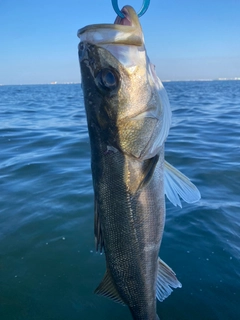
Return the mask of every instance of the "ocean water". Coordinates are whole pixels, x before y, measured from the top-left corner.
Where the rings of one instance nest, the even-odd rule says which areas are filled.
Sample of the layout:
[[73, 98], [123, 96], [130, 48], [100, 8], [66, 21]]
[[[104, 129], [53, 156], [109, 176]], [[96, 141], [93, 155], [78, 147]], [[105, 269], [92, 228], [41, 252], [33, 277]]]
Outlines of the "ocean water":
[[[127, 308], [92, 293], [101, 280], [105, 271], [105, 257], [95, 252], [93, 229], [93, 195], [90, 166], [90, 151], [82, 92], [79, 84], [62, 85], [0, 86], [0, 320], [84, 320], [99, 319], [132, 320]], [[174, 269], [183, 287], [175, 290], [164, 302], [157, 304], [160, 320], [240, 320], [240, 93], [240, 81], [213, 81], [209, 82], [168, 82], [164, 84], [169, 96], [173, 112], [172, 127], [166, 143], [166, 159], [190, 178], [200, 190], [202, 197], [196, 205], [183, 203], [183, 208], [175, 207], [166, 200], [167, 214], [165, 231], [161, 248], [161, 258]]]

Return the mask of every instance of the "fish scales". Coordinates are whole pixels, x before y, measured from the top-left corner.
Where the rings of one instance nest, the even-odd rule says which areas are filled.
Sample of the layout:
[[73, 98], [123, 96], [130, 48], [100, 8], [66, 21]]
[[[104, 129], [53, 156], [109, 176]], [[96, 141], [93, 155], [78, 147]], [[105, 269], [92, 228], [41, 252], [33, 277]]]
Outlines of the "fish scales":
[[[134, 175], [130, 169], [133, 165], [131, 160], [116, 153], [111, 152], [103, 156], [104, 148], [96, 160], [102, 162], [102, 170], [97, 177], [94, 185], [98, 191], [98, 210], [99, 210], [104, 242], [104, 247], [107, 263], [107, 267], [112, 275], [120, 296], [125, 303], [132, 309], [138, 308], [138, 319], [146, 319], [146, 311], [149, 315], [148, 306], [153, 313], [152, 320], [155, 316], [156, 288], [155, 284], [157, 275], [157, 264], [152, 262], [157, 260], [164, 223], [163, 216], [158, 215], [163, 209], [164, 199], [158, 198], [159, 179], [161, 179], [162, 167], [163, 163], [159, 162], [155, 172], [156, 178], [151, 180], [147, 187], [135, 193], [131, 193], [131, 182], [137, 178], [137, 168], [141, 173], [141, 166], [137, 162]], [[140, 309], [144, 314], [140, 316]]]

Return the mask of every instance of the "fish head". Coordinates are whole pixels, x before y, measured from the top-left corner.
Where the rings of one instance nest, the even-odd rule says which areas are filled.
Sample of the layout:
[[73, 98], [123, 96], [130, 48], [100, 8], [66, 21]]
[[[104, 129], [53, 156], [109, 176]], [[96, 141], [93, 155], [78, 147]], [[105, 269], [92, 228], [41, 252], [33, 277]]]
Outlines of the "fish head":
[[88, 122], [89, 132], [94, 128], [98, 130], [105, 139], [107, 144], [128, 155], [140, 159], [150, 158], [156, 154], [160, 146], [154, 143], [154, 137], [160, 129], [163, 121], [163, 106], [159, 92], [161, 88], [161, 84], [155, 73], [154, 67], [150, 62], [146, 52], [143, 33], [138, 17], [134, 9], [129, 6], [125, 6], [122, 10], [125, 18], [117, 17], [114, 24], [99, 24], [87, 26], [78, 31], [78, 35], [81, 40], [79, 47], [79, 58], [82, 77], [82, 87], [84, 95], [84, 99]]

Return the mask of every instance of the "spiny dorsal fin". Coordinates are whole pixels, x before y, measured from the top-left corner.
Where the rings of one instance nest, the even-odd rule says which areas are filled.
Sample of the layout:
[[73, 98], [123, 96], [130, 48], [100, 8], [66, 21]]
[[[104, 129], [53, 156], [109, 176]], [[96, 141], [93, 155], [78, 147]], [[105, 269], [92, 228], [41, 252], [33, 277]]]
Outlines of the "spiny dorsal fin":
[[185, 202], [189, 203], [193, 203], [198, 201], [201, 197], [200, 193], [196, 186], [183, 174], [175, 168], [172, 166], [166, 161], [164, 163], [164, 185], [165, 193], [167, 197], [175, 206], [180, 205], [178, 206], [182, 207], [181, 202], [179, 198], [179, 195]]
[[102, 248], [103, 250], [104, 244], [102, 234], [100, 218], [99, 214], [97, 201], [95, 197], [94, 202], [94, 225], [95, 243], [95, 247], [97, 252], [99, 250], [102, 254]]
[[118, 291], [117, 291], [115, 286], [112, 280], [112, 278], [109, 271], [107, 270], [102, 281], [98, 287], [96, 289], [94, 293], [107, 297], [113, 300], [114, 301], [125, 305], [124, 301], [122, 299], [119, 295]]
[[173, 290], [171, 289], [174, 288], [181, 288], [182, 286], [180, 282], [178, 280], [173, 270], [165, 263], [159, 258], [158, 259], [158, 266], [157, 285], [156, 296], [159, 301], [161, 302], [170, 295]]

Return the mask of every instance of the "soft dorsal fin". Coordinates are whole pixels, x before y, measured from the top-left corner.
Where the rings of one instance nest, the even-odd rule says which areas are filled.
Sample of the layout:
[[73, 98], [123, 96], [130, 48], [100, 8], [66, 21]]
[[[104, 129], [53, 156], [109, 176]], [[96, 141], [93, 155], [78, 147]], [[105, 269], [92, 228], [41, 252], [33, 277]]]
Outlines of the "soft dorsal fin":
[[156, 295], [157, 299], [161, 302], [166, 298], [173, 292], [172, 288], [181, 288], [182, 286], [180, 282], [178, 280], [173, 270], [164, 262], [159, 258], [158, 259], [158, 269], [157, 282]]
[[111, 276], [109, 270], [107, 269], [103, 279], [99, 286], [96, 289], [94, 293], [98, 294], [111, 299], [114, 301], [122, 304], [125, 305], [124, 301], [122, 299], [119, 295], [118, 291], [117, 291]]
[[180, 205], [178, 206], [182, 207], [181, 202], [179, 198], [179, 195], [185, 202], [189, 203], [193, 203], [198, 201], [201, 197], [199, 190], [196, 187], [187, 177], [175, 168], [172, 166], [166, 161], [164, 163], [164, 185], [165, 193], [167, 197], [175, 206]]

